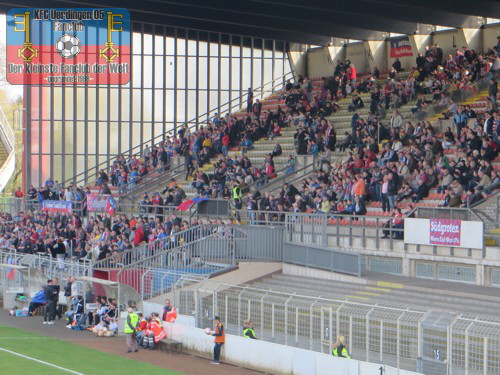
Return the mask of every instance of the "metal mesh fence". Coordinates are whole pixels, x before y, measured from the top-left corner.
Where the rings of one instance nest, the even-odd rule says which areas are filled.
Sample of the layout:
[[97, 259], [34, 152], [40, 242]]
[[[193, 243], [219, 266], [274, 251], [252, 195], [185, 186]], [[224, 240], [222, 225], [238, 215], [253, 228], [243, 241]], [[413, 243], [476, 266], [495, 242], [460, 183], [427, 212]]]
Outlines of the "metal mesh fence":
[[257, 288], [245, 285], [235, 286], [209, 280], [205, 280], [197, 285], [174, 291], [174, 299], [181, 313], [195, 316], [199, 327], [210, 326], [213, 315], [220, 315], [228, 333], [241, 335], [243, 320], [251, 319], [259, 339], [326, 353], [331, 353], [331, 345], [338, 335], [344, 335], [350, 354], [356, 359], [378, 362], [408, 370], [419, 370], [428, 375], [457, 374], [500, 374], [500, 319], [487, 319], [425, 309], [410, 309], [403, 306], [390, 306], [302, 295], [289, 291]]

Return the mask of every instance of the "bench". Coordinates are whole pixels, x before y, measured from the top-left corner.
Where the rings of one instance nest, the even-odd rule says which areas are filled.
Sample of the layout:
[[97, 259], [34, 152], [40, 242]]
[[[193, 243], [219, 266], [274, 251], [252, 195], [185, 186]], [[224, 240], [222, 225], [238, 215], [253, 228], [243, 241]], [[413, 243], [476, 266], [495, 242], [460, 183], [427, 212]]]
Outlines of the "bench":
[[169, 352], [176, 352], [182, 354], [183, 352], [183, 347], [182, 343], [176, 340], [166, 338], [159, 341], [159, 349], [160, 351]]

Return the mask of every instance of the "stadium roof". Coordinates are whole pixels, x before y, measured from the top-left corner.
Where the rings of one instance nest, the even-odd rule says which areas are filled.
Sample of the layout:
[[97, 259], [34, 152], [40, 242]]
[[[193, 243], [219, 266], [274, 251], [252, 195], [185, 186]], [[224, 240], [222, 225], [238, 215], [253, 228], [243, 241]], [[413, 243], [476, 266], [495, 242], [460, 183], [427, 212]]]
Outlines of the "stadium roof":
[[476, 17], [500, 18], [500, 1], [495, 0], [323, 0], [135, 0], [45, 0], [0, 0], [0, 10], [6, 11], [13, 7], [47, 7], [55, 8], [81, 7], [129, 8], [133, 21], [243, 35], [311, 44], [325, 45], [334, 37], [364, 40], [379, 40], [384, 38], [383, 32], [414, 34], [418, 27], [417, 23], [455, 27], [466, 27], [477, 28], [479, 24]]

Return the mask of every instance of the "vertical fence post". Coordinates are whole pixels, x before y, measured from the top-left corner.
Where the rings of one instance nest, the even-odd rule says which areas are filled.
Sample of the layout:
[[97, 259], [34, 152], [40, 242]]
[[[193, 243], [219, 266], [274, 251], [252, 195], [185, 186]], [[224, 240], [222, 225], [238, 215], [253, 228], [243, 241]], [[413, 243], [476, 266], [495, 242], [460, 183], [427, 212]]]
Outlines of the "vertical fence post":
[[349, 318], [349, 328], [348, 343], [349, 347], [353, 347], [353, 322], [352, 315], [350, 315]]
[[267, 294], [266, 292], [262, 297], [261, 299], [260, 314], [260, 333], [261, 337], [263, 337], [264, 325], [264, 299]]
[[372, 312], [374, 308], [372, 307], [366, 315], [365, 320], [365, 337], [366, 341], [365, 345], [366, 347], [366, 351], [365, 355], [366, 361], [369, 361], [369, 357], [370, 337], [370, 315]]
[[380, 320], [380, 344], [379, 342], [380, 350], [380, 362], [384, 361], [383, 360], [383, 350], [384, 336], [383, 338], [384, 321], [382, 320]]
[[295, 345], [299, 344], [298, 343], [298, 339], [299, 325], [299, 314], [298, 307], [296, 307], [295, 310]]
[[464, 359], [465, 375], [468, 375], [469, 361], [469, 329], [470, 325], [466, 328], [465, 333], [465, 338], [464, 349], [465, 355], [464, 353], [465, 358]]
[[397, 323], [397, 332], [396, 330], [397, 338], [397, 345], [396, 349], [397, 353], [397, 366], [398, 370], [400, 368], [400, 364], [401, 348], [400, 349], [401, 341], [401, 319], [403, 315], [404, 317], [405, 312], [403, 312], [398, 316], [397, 320], [396, 325]]
[[[225, 313], [224, 318], [227, 325], [229, 325], [229, 316], [228, 311], [229, 301], [229, 297], [226, 293], [225, 298]], [[239, 321], [235, 324], [238, 326], [239, 326], [240, 322]]]
[[483, 375], [487, 375], [488, 373], [488, 337], [485, 336], [484, 338], [483, 349]]

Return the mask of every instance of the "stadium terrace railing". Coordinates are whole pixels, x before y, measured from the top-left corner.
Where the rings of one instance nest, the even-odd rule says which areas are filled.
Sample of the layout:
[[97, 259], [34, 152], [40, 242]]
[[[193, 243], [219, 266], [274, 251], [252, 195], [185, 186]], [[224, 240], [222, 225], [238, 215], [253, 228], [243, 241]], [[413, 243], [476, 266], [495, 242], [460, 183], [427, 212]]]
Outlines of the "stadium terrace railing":
[[208, 279], [214, 272], [206, 274], [200, 274], [166, 271], [159, 269], [152, 269], [142, 273], [141, 288], [141, 295], [143, 300], [148, 300], [167, 293], [180, 289], [202, 282]]
[[352, 358], [367, 361], [382, 363], [406, 370], [419, 371], [429, 375], [457, 374], [484, 375], [500, 374], [500, 320], [403, 306], [380, 305], [375, 303], [350, 301], [322, 296], [302, 295], [291, 287], [278, 290], [242, 285], [230, 285], [208, 280], [188, 288], [175, 290], [175, 302], [180, 314], [193, 315], [196, 319], [196, 325], [201, 328], [211, 326], [213, 315], [220, 315], [228, 333], [240, 335], [243, 321], [251, 318], [258, 339], [331, 354], [331, 346], [338, 335], [344, 335]]
[[[488, 85], [488, 79], [482, 78], [476, 82], [472, 82], [467, 85], [460, 87], [453, 83], [451, 83], [448, 92], [451, 98], [455, 100], [456, 103], [462, 104], [475, 97], [483, 91], [487, 89]], [[430, 105], [424, 109], [415, 113], [415, 117], [419, 120], [428, 118], [439, 115], [447, 111], [447, 107], [439, 107], [435, 105]]]
[[[10, 196], [0, 196], [0, 212], [4, 213], [8, 213], [11, 215], [15, 215], [21, 213], [31, 213], [42, 210], [42, 204], [37, 200], [32, 200], [24, 198], [14, 198]], [[72, 212], [77, 215], [81, 217], [86, 216], [86, 197], [83, 201], [79, 201], [73, 202]]]
[[166, 250], [121, 267], [117, 274], [116, 279], [120, 284], [119, 288], [125, 285], [134, 289], [142, 296], [143, 300], [149, 296], [154, 296], [166, 293], [171, 286], [178, 281], [179, 275], [188, 274], [202, 276], [220, 272], [236, 266], [236, 255], [241, 242], [247, 240], [243, 233], [238, 234], [240, 229], [228, 226], [209, 227], [210, 232], [204, 234], [197, 239]]
[[[93, 269], [114, 268], [121, 268], [130, 264], [140, 262], [140, 260], [169, 251], [178, 246], [192, 242], [209, 234], [212, 227], [204, 226], [195, 226], [183, 231], [178, 232], [146, 244], [141, 245], [125, 251], [111, 255], [103, 259], [94, 261], [93, 264]], [[99, 254], [92, 254], [95, 256]]]
[[[250, 226], [264, 226], [268, 225], [285, 227], [285, 242], [315, 246], [328, 246], [334, 248], [342, 248], [359, 247], [366, 248], [369, 242], [371, 249], [379, 249], [381, 245], [387, 250], [395, 250], [397, 243], [401, 243], [404, 237], [404, 227], [394, 225], [392, 216], [378, 216], [313, 213], [298, 213], [252, 210], [233, 210], [232, 214], [235, 220], [242, 224], [246, 224]], [[420, 218], [432, 217], [470, 221], [482, 221], [486, 230], [490, 221], [485, 213], [481, 214], [475, 209], [436, 208], [418, 207], [412, 211]], [[500, 235], [485, 232], [485, 237], [496, 241], [497, 247], [500, 243]], [[486, 256], [486, 241], [482, 251], [482, 256]], [[407, 250], [407, 244], [403, 244], [404, 249]], [[453, 254], [453, 248], [450, 248], [450, 254]]]
[[277, 177], [272, 179], [262, 178], [252, 183], [245, 186], [242, 190], [243, 193], [247, 193], [254, 187], [259, 190], [270, 191], [284, 185], [286, 183], [292, 183], [305, 178], [310, 174], [314, 172], [316, 163], [314, 157], [312, 162], [298, 169], [296, 169], [292, 172], [290, 172], [290, 166], [285, 167], [281, 169], [276, 172]]
[[[64, 181], [62, 186], [66, 186], [72, 183], [76, 185], [87, 184], [90, 176], [96, 176], [94, 181], [97, 180], [98, 174], [101, 169], [109, 169], [109, 166], [121, 155], [135, 155], [140, 157], [143, 149], [145, 145], [156, 145], [161, 142], [165, 141], [166, 137], [176, 135], [177, 129], [175, 128], [169, 130], [165, 133], [157, 135], [151, 139], [101, 163], [82, 172]], [[247, 94], [244, 94], [225, 103], [185, 123], [189, 130], [197, 130], [199, 126], [209, 122], [211, 118], [217, 113], [221, 115], [234, 112], [234, 110], [240, 109], [245, 101]], [[266, 83], [253, 90], [254, 94], [254, 99], [263, 98], [266, 93], [273, 93], [282, 89], [288, 79], [294, 79], [293, 72], [289, 72]]]
[[45, 254], [30, 254], [22, 253], [13, 249], [0, 249], [0, 263], [5, 264], [12, 264], [20, 266], [25, 266], [31, 269], [40, 271], [48, 278], [58, 277], [63, 278], [69, 275], [76, 277], [87, 276], [90, 274], [91, 266], [91, 261], [84, 259], [77, 260], [70, 257], [66, 258], [64, 261], [60, 261]]
[[159, 183], [160, 181], [164, 179], [167, 174], [173, 178], [178, 178], [184, 171], [185, 166], [180, 164], [176, 165], [169, 164], [168, 166], [164, 167], [158, 166], [155, 171], [150, 171], [145, 175], [140, 178], [140, 180], [136, 181], [129, 182], [126, 184], [118, 186], [120, 196], [126, 196], [131, 195], [132, 199], [136, 198], [138, 193], [146, 188]]

